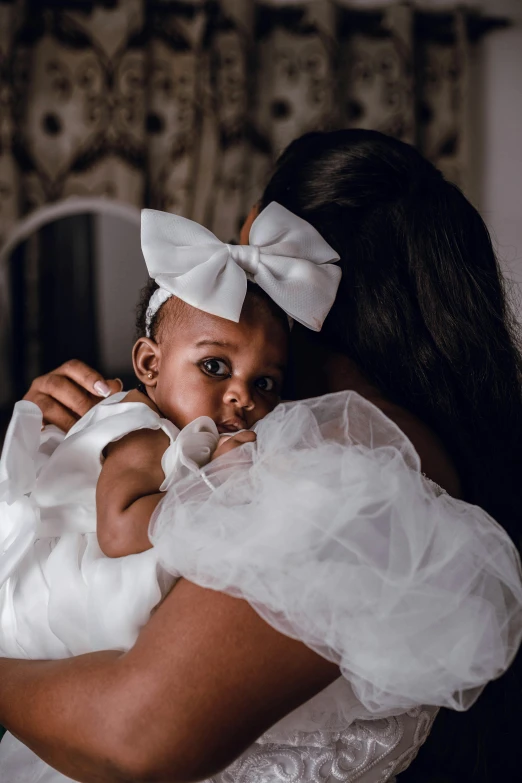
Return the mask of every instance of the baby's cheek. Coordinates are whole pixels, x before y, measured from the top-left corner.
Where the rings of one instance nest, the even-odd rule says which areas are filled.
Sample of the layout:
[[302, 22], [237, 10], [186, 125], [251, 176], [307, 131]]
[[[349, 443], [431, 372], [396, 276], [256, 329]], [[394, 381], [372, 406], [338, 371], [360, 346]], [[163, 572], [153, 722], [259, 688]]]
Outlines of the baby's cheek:
[[218, 418], [219, 408], [218, 400], [215, 399], [216, 395], [209, 390], [204, 389], [201, 384], [185, 384], [173, 393], [169, 402], [169, 408], [172, 414], [171, 420], [181, 429], [199, 416], [208, 416], [214, 420]]
[[260, 403], [256, 404], [256, 407], [254, 411], [254, 417], [248, 426], [251, 426], [255, 423], [263, 418], [275, 408], [279, 404], [280, 400], [279, 398], [275, 398], [272, 400], [264, 400]]

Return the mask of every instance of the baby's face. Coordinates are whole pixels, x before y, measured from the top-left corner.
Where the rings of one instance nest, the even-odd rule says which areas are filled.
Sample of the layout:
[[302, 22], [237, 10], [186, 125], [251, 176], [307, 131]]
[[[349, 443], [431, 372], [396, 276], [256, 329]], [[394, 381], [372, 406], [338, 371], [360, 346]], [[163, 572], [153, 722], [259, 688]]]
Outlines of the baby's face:
[[[262, 304], [250, 302], [247, 298], [239, 324], [203, 312], [184, 304], [181, 314], [169, 324], [168, 314], [161, 325], [157, 341], [159, 347], [155, 386], [148, 386], [148, 393], [164, 416], [181, 428], [200, 416], [206, 415], [213, 419], [221, 433], [231, 432], [250, 427], [274, 408], [280, 399], [288, 348], [288, 329]], [[173, 302], [169, 300], [164, 307], [173, 306]]]

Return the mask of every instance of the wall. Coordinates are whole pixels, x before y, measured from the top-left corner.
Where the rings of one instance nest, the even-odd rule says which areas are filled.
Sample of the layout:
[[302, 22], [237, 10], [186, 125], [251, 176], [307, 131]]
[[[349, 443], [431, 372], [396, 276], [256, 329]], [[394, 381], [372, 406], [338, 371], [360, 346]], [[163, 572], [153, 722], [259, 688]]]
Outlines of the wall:
[[110, 377], [120, 377], [127, 382], [127, 377], [132, 375], [131, 351], [134, 340], [135, 309], [141, 288], [147, 281], [148, 277], [140, 245], [140, 228], [112, 215], [98, 215], [96, 222], [96, 250], [97, 322], [102, 366]]
[[[481, 171], [477, 201], [477, 205], [491, 231], [496, 249], [507, 276], [522, 284], [522, 0], [483, 0], [482, 4], [490, 14], [509, 16], [513, 21], [512, 28], [491, 33], [481, 45], [482, 64], [479, 71], [480, 79], [477, 127], [482, 128], [478, 148], [483, 154], [478, 158]], [[522, 322], [522, 304], [519, 300], [516, 305], [519, 317]], [[516, 299], [520, 299], [522, 293], [522, 289], [514, 292]]]

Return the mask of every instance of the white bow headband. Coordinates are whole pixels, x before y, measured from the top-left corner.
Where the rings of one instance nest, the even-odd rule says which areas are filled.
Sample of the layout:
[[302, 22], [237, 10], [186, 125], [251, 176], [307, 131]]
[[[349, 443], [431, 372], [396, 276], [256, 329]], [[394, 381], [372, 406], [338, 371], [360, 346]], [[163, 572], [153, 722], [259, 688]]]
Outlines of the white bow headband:
[[188, 219], [172, 214], [149, 209], [142, 210], [141, 229], [141, 246], [150, 277], [154, 278], [159, 287], [151, 297], [146, 315], [146, 331], [149, 338], [151, 321], [163, 303], [173, 295], [196, 308], [238, 323], [247, 290], [247, 280], [251, 280], [261, 288], [293, 319], [315, 331], [319, 331], [334, 301], [342, 272], [334, 263], [340, 257], [311, 225], [276, 202], [272, 202], [256, 218], [250, 230], [249, 245], [231, 245], [223, 243], [211, 231]]

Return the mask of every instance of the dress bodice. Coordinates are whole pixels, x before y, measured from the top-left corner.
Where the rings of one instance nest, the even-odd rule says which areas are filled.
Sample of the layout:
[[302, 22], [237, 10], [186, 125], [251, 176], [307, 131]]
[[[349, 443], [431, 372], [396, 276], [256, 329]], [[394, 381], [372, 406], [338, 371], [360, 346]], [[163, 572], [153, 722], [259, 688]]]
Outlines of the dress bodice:
[[433, 707], [418, 707], [398, 716], [373, 720], [358, 720], [344, 730], [333, 732], [326, 730], [308, 733], [297, 732], [282, 745], [271, 741], [269, 732], [261, 738], [227, 769], [206, 783], [299, 783], [385, 783], [394, 781], [397, 774], [405, 770], [417, 755], [419, 749], [428, 736], [437, 712]]

